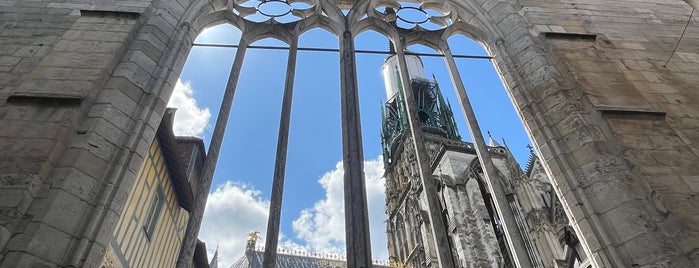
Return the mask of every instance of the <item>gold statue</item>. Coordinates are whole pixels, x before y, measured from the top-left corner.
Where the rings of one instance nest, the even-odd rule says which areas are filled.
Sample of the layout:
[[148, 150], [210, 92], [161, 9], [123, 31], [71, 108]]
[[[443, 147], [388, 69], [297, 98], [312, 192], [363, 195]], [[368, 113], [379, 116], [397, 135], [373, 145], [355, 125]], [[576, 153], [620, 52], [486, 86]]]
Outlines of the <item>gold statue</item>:
[[249, 240], [251, 241], [255, 241], [255, 242], [259, 239], [259, 235], [257, 235], [261, 232], [257, 231], [252, 231], [247, 234], [249, 236]]

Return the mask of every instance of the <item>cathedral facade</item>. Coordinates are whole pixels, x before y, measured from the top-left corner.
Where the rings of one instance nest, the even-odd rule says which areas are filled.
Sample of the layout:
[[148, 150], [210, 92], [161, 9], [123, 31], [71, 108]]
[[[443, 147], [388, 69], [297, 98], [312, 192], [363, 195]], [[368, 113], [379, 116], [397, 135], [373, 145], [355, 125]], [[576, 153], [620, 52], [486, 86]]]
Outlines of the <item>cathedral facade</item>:
[[[577, 250], [578, 243], [566, 242], [567, 236], [574, 240], [576, 235], [569, 230], [568, 222], [550, 182], [537, 157], [532, 153], [526, 171], [522, 170], [506, 146], [501, 146], [491, 137], [487, 149], [498, 178], [486, 178], [473, 143], [461, 141], [450, 105], [444, 99], [437, 82], [425, 78], [421, 60], [416, 56], [407, 56], [411, 85], [426, 148], [432, 177], [424, 183], [434, 184], [427, 188], [420, 179], [412, 137], [409, 132], [402, 85], [396, 73], [398, 67], [394, 56], [387, 58], [383, 70], [388, 100], [383, 111], [382, 141], [386, 181], [386, 201], [388, 245], [391, 262], [395, 267], [438, 267], [436, 252], [446, 252], [453, 259], [454, 267], [514, 267], [513, 254], [517, 249], [507, 239], [517, 239], [523, 242], [528, 260], [519, 260], [535, 267], [588, 267], [586, 254]], [[499, 213], [495, 201], [507, 204], [505, 213]], [[443, 229], [434, 228], [431, 220], [441, 221]], [[448, 244], [438, 245], [439, 238], [448, 240]], [[429, 215], [436, 212], [440, 217], [432, 220]], [[434, 199], [437, 206], [430, 206], [428, 199]]]

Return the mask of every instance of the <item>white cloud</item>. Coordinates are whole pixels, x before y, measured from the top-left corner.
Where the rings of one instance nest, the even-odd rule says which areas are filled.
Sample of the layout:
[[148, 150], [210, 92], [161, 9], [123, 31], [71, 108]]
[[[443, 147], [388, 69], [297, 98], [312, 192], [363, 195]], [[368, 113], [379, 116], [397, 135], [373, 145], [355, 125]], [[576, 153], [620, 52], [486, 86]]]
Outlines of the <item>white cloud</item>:
[[[269, 200], [263, 198], [261, 192], [251, 186], [238, 182], [228, 181], [218, 187], [209, 195], [200, 233], [199, 238], [206, 243], [210, 259], [217, 245], [219, 246], [219, 267], [229, 267], [243, 255], [248, 231], [260, 231], [260, 239], [257, 246], [264, 246], [264, 242], [269, 206]], [[326, 191], [325, 197], [315, 203], [314, 207], [304, 210], [293, 223], [294, 236], [301, 242], [296, 244], [281, 233], [279, 247], [283, 249], [338, 254], [345, 254], [343, 171], [340, 161], [333, 170], [324, 174], [319, 181]], [[368, 204], [372, 243], [372, 254], [375, 259], [388, 259], [384, 220], [386, 219], [384, 212], [384, 193], [383, 164], [381, 158], [364, 162]]]
[[167, 106], [177, 108], [177, 112], [175, 114], [174, 127], [173, 127], [175, 135], [182, 136], [201, 136], [208, 125], [211, 114], [208, 108], [199, 108], [197, 102], [194, 96], [194, 90], [189, 81], [183, 83], [179, 78]]
[[228, 181], [217, 187], [215, 191], [209, 195], [200, 233], [199, 238], [206, 243], [209, 257], [213, 257], [213, 252], [219, 245], [219, 267], [228, 267], [243, 255], [247, 238], [246, 234], [252, 231], [260, 231], [262, 239], [257, 241], [259, 246], [264, 245], [264, 233], [266, 229], [269, 206], [269, 201], [262, 198], [260, 191], [242, 183]]
[[[335, 169], [324, 174], [319, 182], [326, 191], [326, 197], [319, 201], [311, 208], [305, 209], [293, 223], [293, 229], [297, 238], [306, 243], [307, 247], [319, 252], [332, 253], [345, 253], [345, 245], [344, 216], [343, 167], [342, 162], [338, 162]], [[383, 163], [380, 157], [374, 160], [364, 162], [365, 173], [372, 247], [372, 256], [376, 259], [388, 259], [387, 245], [384, 222], [386, 218], [384, 205], [385, 201], [383, 171]]]

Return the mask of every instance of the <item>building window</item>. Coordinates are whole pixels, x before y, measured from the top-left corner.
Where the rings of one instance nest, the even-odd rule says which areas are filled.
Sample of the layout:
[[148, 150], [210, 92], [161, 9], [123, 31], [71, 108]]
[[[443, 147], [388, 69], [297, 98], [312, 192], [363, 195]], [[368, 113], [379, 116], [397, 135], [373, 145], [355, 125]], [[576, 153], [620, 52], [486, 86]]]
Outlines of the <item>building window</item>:
[[158, 187], [149, 207], [144, 223], [143, 228], [147, 238], [150, 241], [161, 213], [164, 201], [164, 195], [159, 187]]
[[196, 165], [197, 161], [197, 157], [199, 154], [199, 148], [196, 146], [194, 146], [186, 172], [188, 181], [189, 182], [191, 183], [192, 174], [194, 170], [194, 166]]

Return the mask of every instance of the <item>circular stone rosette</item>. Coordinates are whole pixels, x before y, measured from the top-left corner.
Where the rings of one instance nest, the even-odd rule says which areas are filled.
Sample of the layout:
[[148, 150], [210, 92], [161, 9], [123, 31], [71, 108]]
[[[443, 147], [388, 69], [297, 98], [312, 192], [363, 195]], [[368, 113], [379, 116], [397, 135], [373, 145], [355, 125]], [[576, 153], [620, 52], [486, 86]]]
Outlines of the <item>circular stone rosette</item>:
[[377, 15], [381, 17], [388, 22], [394, 23], [399, 27], [405, 29], [413, 29], [436, 30], [444, 29], [450, 25], [456, 20], [454, 13], [444, 3], [410, 2], [376, 1], [374, 7]]
[[317, 0], [233, 0], [233, 12], [249, 21], [258, 22], [266, 22], [289, 23], [298, 21], [315, 13], [318, 9], [318, 5]]

